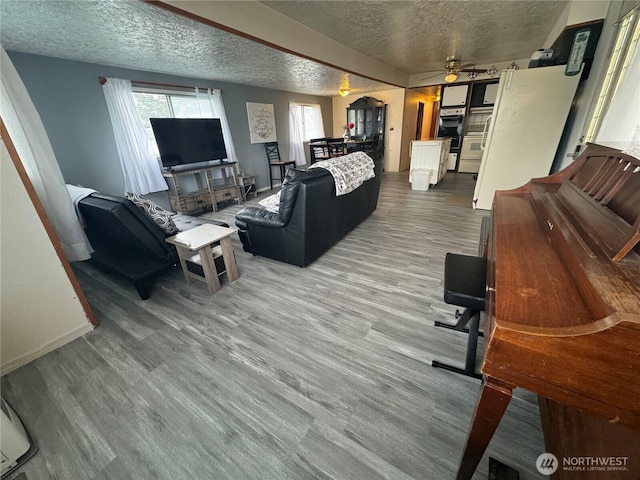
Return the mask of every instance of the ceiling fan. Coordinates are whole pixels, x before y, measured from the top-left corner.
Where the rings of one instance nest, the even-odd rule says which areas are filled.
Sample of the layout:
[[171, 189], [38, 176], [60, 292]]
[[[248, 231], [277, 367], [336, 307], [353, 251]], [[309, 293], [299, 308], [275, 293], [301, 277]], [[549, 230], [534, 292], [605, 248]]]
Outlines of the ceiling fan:
[[450, 58], [446, 60], [444, 72], [436, 74], [422, 79], [423, 81], [440, 75], [443, 73], [445, 74], [444, 80], [448, 83], [454, 82], [458, 77], [460, 73], [467, 72], [472, 81], [478, 74], [487, 72], [487, 69], [479, 69], [475, 68], [473, 63], [462, 64], [460, 60], [454, 58]]

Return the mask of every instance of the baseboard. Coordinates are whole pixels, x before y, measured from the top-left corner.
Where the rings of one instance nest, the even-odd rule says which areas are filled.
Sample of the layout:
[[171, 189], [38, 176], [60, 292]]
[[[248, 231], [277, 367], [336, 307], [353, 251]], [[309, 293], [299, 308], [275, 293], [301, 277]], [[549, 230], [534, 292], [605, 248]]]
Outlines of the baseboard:
[[20, 356], [4, 365], [0, 366], [0, 376], [2, 376], [25, 365], [38, 358], [70, 342], [93, 330], [94, 328], [87, 320], [87, 324], [74, 329], [71, 331], [32, 351]]

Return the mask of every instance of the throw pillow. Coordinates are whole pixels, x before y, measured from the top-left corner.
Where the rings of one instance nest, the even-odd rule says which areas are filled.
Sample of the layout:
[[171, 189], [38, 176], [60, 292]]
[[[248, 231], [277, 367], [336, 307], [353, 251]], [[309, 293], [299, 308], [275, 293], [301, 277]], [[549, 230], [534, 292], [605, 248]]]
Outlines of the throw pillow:
[[166, 235], [176, 235], [179, 231], [171, 217], [173, 213], [163, 208], [150, 200], [142, 197], [139, 194], [127, 193], [126, 197], [131, 201], [150, 219], [155, 222]]
[[280, 195], [281, 191], [277, 192], [277, 193], [270, 196], [258, 202], [262, 206], [269, 212], [278, 213], [279, 211]]

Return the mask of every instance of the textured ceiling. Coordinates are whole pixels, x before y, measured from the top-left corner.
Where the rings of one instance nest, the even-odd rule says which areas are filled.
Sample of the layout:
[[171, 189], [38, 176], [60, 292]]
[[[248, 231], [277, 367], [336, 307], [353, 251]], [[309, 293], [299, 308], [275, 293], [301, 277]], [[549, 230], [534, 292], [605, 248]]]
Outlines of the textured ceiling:
[[[343, 77], [343, 72], [217, 29], [137, 0], [86, 1], [28, 0], [0, 0], [0, 41], [5, 49], [87, 62], [319, 95], [334, 96]], [[465, 62], [485, 63], [528, 57], [533, 50], [540, 48], [566, 2], [554, 1], [424, 1], [415, 2], [395, 1], [279, 1], [262, 3], [303, 24], [364, 54], [407, 73], [441, 70], [447, 55], [456, 55]], [[358, 94], [391, 88], [389, 85], [349, 74], [351, 93]]]
[[[335, 96], [344, 72], [292, 55], [281, 52], [244, 38], [216, 29], [137, 0], [129, 1], [72, 1], [0, 0], [0, 41], [5, 49], [60, 58], [183, 76], [209, 79], [315, 95]], [[349, 74], [351, 90], [354, 94], [392, 88], [388, 85]]]
[[441, 70], [447, 58], [452, 57], [477, 65], [529, 58], [532, 52], [542, 47], [544, 42], [567, 2], [543, 0], [531, 1], [468, 0], [372, 1], [340, 2], [319, 0], [315, 1], [263, 1], [262, 3], [301, 23], [362, 53], [410, 74]]

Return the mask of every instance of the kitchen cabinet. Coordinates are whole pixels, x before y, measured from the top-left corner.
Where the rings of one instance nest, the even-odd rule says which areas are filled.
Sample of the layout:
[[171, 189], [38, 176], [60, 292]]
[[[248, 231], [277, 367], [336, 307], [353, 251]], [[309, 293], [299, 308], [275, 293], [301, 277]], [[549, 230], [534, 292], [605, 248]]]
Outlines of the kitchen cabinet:
[[449, 107], [462, 106], [466, 105], [467, 101], [467, 96], [469, 88], [469, 85], [455, 85], [453, 86], [445, 86], [443, 89], [441, 107]]
[[456, 170], [456, 166], [458, 157], [458, 153], [450, 153], [448, 154], [447, 163], [447, 167], [446, 165], [447, 170], [454, 171]]
[[483, 104], [485, 106], [493, 106], [496, 100], [498, 91], [498, 82], [493, 83], [486, 84], [485, 95], [484, 93]]
[[367, 138], [373, 138], [377, 135], [380, 140], [380, 146], [384, 145], [386, 111], [387, 105], [383, 102], [374, 98], [365, 96], [350, 104], [347, 110], [347, 124], [353, 123], [354, 127], [350, 131], [350, 136], [359, 135], [366, 135]]
[[447, 163], [451, 142], [451, 138], [446, 138], [437, 140], [421, 141], [412, 141], [410, 148], [410, 156], [411, 160], [409, 181], [412, 182], [411, 170], [422, 169], [432, 170], [430, 184], [434, 185], [441, 181], [447, 169]]
[[495, 81], [474, 83], [472, 90], [470, 104], [470, 108], [493, 106], [495, 103], [498, 90], [498, 80]]

